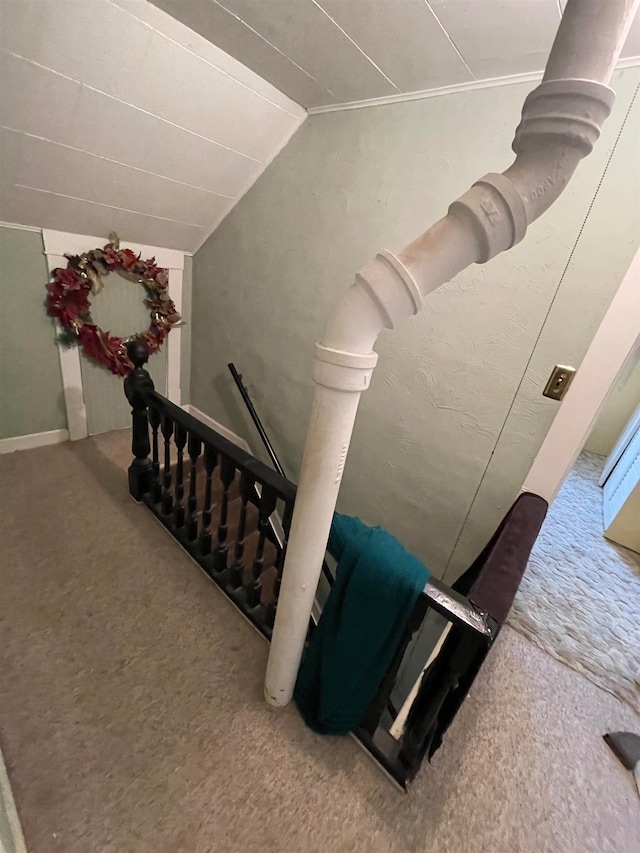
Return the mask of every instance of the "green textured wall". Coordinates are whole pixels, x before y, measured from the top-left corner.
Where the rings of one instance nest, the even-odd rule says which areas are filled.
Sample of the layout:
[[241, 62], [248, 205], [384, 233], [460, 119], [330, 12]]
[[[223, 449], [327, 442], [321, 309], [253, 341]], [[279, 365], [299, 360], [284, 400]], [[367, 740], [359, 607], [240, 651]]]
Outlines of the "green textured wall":
[[[338, 507], [389, 528], [438, 575], [455, 575], [485, 541], [517, 492], [559, 405], [540, 396], [553, 363], [579, 363], [636, 249], [639, 231], [638, 102], [605, 174], [608, 161], [640, 77], [637, 68], [615, 73], [617, 103], [594, 153], [581, 164], [569, 188], [545, 216], [531, 227], [523, 243], [484, 266], [474, 266], [430, 296], [422, 313], [392, 332], [384, 332], [375, 347], [381, 356], [369, 391], [363, 395]], [[274, 443], [292, 477], [297, 476], [314, 388], [310, 377], [314, 341], [320, 337], [333, 299], [378, 250], [400, 248], [445, 213], [448, 205], [485, 172], [503, 170], [512, 160], [510, 144], [530, 83], [312, 116], [194, 258], [191, 403], [251, 440], [254, 435], [227, 374], [226, 363], [233, 360], [242, 373]], [[570, 255], [592, 201], [593, 210], [574, 253]]]
[[66, 428], [66, 418], [54, 326], [44, 311], [45, 284], [49, 280], [41, 233], [0, 226], [0, 438], [4, 438]]

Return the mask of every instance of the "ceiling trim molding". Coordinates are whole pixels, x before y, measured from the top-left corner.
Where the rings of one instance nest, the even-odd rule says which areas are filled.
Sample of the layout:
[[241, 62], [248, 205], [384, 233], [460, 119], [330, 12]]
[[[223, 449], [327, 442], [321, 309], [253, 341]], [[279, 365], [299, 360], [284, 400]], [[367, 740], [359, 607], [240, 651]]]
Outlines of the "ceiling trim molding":
[[37, 227], [25, 225], [17, 223], [8, 222], [0, 221], [0, 228], [4, 228], [34, 232], [41, 233], [42, 229]]
[[[523, 83], [536, 82], [542, 79], [543, 72], [539, 71], [501, 77], [469, 81], [449, 86], [385, 96], [357, 101], [308, 108], [308, 114], [313, 115], [407, 102], [480, 89], [499, 87]], [[640, 66], [640, 56], [623, 58], [616, 64], [616, 70], [632, 67]]]

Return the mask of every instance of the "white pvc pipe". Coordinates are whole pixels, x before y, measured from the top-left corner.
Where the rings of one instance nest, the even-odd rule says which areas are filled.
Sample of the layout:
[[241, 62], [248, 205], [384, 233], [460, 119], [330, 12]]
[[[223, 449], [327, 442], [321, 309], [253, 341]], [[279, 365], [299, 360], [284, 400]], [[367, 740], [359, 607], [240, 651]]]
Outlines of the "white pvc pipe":
[[638, 0], [569, 0], [564, 11], [559, 29], [546, 65], [543, 81], [572, 78], [608, 82], [610, 79], [631, 26], [638, 6]]
[[613, 102], [613, 94], [607, 86], [639, 0], [569, 0], [550, 55], [543, 82], [527, 98], [513, 144], [517, 159], [504, 174], [489, 173], [451, 206], [447, 215], [396, 255], [384, 251], [357, 274], [355, 283], [342, 295], [331, 313], [322, 342], [316, 345], [314, 380], [317, 384], [302, 465], [265, 681], [265, 699], [274, 706], [286, 705], [292, 697], [312, 607], [361, 392], [367, 388], [378, 356], [371, 351], [381, 329], [390, 329], [421, 309], [423, 297], [473, 263], [483, 263], [522, 240], [529, 223], [542, 214], [562, 192], [581, 158], [590, 152]]
[[[361, 393], [351, 393], [318, 386], [313, 402], [310, 427], [315, 437], [313, 441], [307, 443], [302, 462], [302, 473], [296, 497], [296, 507], [300, 505], [309, 509], [293, 520], [286, 557], [290, 565], [307, 566], [310, 553], [324, 555], [341, 480], [342, 473]], [[265, 698], [270, 705], [282, 706], [290, 700], [293, 688], [291, 673], [297, 673], [306, 634], [319, 576], [308, 572], [291, 573], [288, 579], [287, 594], [283, 595], [285, 572], [279, 596], [276, 619], [279, 615], [278, 628], [273, 630], [281, 653], [271, 661], [270, 675], [265, 684]], [[300, 614], [306, 614], [304, 629], [300, 625]]]

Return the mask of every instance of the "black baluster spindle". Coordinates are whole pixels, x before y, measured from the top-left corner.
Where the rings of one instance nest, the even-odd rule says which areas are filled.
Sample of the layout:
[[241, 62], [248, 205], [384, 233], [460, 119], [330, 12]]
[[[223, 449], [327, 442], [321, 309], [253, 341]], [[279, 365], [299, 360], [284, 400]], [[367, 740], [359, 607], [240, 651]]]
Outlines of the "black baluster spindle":
[[173, 504], [173, 498], [171, 488], [172, 481], [171, 466], [171, 438], [173, 431], [173, 420], [163, 412], [161, 418], [161, 429], [164, 440], [164, 464], [162, 480], [162, 493], [161, 510], [164, 515], [171, 515]]
[[232, 589], [237, 589], [242, 585], [244, 570], [244, 555], [246, 540], [247, 509], [251, 494], [255, 488], [255, 482], [246, 471], [241, 473], [240, 484], [240, 489], [241, 507], [234, 551], [234, 558], [233, 563], [229, 571], [228, 586]]
[[212, 539], [212, 505], [213, 501], [212, 488], [212, 476], [217, 464], [217, 453], [210, 445], [205, 445], [204, 458], [206, 477], [200, 540], [200, 548], [202, 556], [206, 556], [211, 553]]
[[149, 408], [148, 418], [152, 429], [152, 460], [151, 493], [153, 502], [157, 504], [161, 499], [160, 465], [159, 458], [159, 451], [158, 434], [160, 423], [160, 415], [158, 410], [152, 403]]
[[197, 498], [196, 494], [197, 482], [197, 462], [201, 452], [202, 444], [201, 440], [194, 434], [190, 432], [187, 447], [190, 460], [189, 489], [189, 494], [187, 504], [187, 519], [186, 523], [187, 531], [187, 537], [189, 541], [194, 541], [197, 536]]
[[264, 568], [264, 550], [268, 531], [270, 527], [270, 518], [276, 507], [277, 495], [274, 491], [266, 486], [263, 486], [259, 504], [259, 537], [255, 557], [252, 568], [252, 585], [248, 588], [246, 601], [249, 607], [255, 607], [260, 603], [261, 590], [260, 577]]
[[149, 374], [143, 366], [148, 360], [148, 349], [142, 340], [133, 340], [127, 346], [127, 355], [134, 366], [124, 381], [125, 394], [132, 408], [132, 453], [134, 458], [128, 470], [130, 495], [138, 502], [151, 486], [152, 462], [149, 457], [150, 449], [146, 398], [143, 392], [154, 390], [154, 385]]
[[176, 422], [174, 439], [177, 450], [177, 458], [174, 493], [174, 523], [176, 528], [182, 528], [185, 523], [184, 490], [184, 449], [187, 439], [187, 431], [182, 425]]
[[228, 549], [227, 545], [229, 490], [235, 476], [235, 466], [228, 458], [223, 456], [221, 462], [220, 478], [223, 486], [215, 549], [214, 550], [214, 569], [217, 573], [221, 573], [227, 569], [227, 555]]

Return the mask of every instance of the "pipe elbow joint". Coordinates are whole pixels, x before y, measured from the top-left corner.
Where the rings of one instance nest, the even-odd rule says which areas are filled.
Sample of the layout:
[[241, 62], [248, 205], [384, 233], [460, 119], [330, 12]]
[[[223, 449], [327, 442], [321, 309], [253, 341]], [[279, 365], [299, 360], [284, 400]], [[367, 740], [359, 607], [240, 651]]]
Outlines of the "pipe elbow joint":
[[450, 206], [449, 213], [465, 223], [475, 243], [475, 261], [483, 264], [522, 240], [529, 224], [541, 215], [561, 194], [580, 160], [590, 153], [600, 134], [601, 127], [611, 110], [615, 95], [607, 85], [591, 80], [559, 79], [544, 82], [530, 93], [525, 102], [512, 147], [517, 156], [515, 162], [502, 174], [489, 173], [474, 184], [469, 191]]
[[448, 213], [466, 224], [475, 243], [475, 263], [485, 263], [522, 240], [527, 230], [527, 219], [525, 207], [520, 194], [514, 183], [503, 174], [489, 173], [479, 180], [462, 196], [450, 205]]
[[395, 255], [386, 251], [379, 254], [357, 273], [355, 283], [341, 295], [330, 316], [322, 341], [316, 344], [313, 378], [316, 383], [339, 390], [362, 391], [368, 387], [373, 369], [377, 361], [377, 355], [372, 349], [379, 333], [385, 328], [391, 329], [408, 316], [418, 313], [422, 307], [422, 296], [411, 274]]
[[512, 147], [516, 155], [524, 155], [533, 148], [538, 150], [559, 145], [575, 151], [580, 159], [590, 154], [600, 134], [602, 125], [610, 113], [616, 96], [610, 87], [594, 80], [576, 79], [556, 79], [543, 82], [527, 96], [523, 105], [521, 121], [517, 127]]
[[504, 173], [517, 187], [526, 209], [527, 223], [534, 221], [552, 205], [564, 190], [581, 159], [590, 154], [600, 134], [602, 125], [610, 113], [616, 96], [609, 87], [597, 81], [578, 79], [557, 79], [545, 81], [528, 95], [523, 106], [522, 117], [516, 131], [512, 147], [517, 156], [515, 162]]

